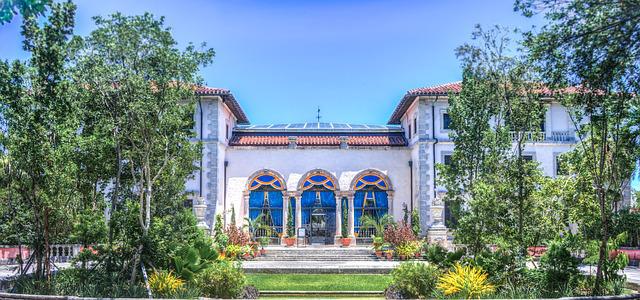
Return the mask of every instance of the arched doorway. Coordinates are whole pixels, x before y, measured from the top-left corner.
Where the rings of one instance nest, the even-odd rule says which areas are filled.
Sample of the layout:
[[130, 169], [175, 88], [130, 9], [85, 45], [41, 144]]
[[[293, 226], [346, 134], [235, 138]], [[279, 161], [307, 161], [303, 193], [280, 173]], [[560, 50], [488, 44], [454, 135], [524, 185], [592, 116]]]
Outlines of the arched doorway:
[[301, 226], [305, 228], [308, 240], [312, 244], [333, 244], [336, 231], [336, 204], [335, 193], [337, 185], [337, 180], [328, 172], [321, 170], [315, 170], [306, 174], [302, 179], [299, 185], [299, 191], [302, 191], [301, 198]]
[[283, 178], [276, 172], [269, 170], [262, 170], [253, 174], [248, 181], [247, 186], [249, 193], [248, 213], [251, 220], [256, 220], [270, 229], [261, 228], [255, 231], [256, 237], [269, 236], [273, 242], [277, 241], [279, 234], [283, 232], [283, 192], [286, 186]]
[[364, 242], [368, 242], [373, 234], [379, 235], [383, 233], [376, 233], [374, 228], [361, 228], [361, 218], [366, 215], [377, 220], [381, 218], [389, 213], [389, 197], [388, 192], [392, 190], [390, 182], [387, 176], [381, 172], [376, 170], [366, 170], [357, 174], [352, 183], [351, 188], [355, 191], [354, 196], [354, 231], [358, 239]]

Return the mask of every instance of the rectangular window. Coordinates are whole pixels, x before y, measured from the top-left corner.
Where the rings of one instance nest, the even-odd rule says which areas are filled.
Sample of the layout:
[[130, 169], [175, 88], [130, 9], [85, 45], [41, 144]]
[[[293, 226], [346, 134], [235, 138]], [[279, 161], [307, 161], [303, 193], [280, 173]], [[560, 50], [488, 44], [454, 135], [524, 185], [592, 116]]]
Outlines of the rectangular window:
[[556, 175], [566, 175], [566, 174], [562, 167], [562, 162], [560, 158], [560, 155], [557, 155], [555, 158], [556, 171]]
[[446, 165], [451, 165], [451, 157], [453, 156], [449, 155], [444, 155], [443, 163]]
[[448, 113], [443, 113], [442, 117], [443, 117], [442, 123], [443, 127], [441, 127], [445, 130], [449, 130], [450, 128], [450, 121], [451, 123], [450, 117]]
[[522, 158], [526, 161], [533, 161], [533, 155], [523, 155]]
[[417, 118], [414, 118], [413, 121], [414, 130], [414, 134], [418, 133], [417, 132], [417, 126], [418, 128], [417, 123]]
[[228, 141], [229, 137], [229, 126], [230, 125], [226, 124], [226, 131], [225, 129], [226, 134], [226, 138]]
[[412, 135], [411, 125], [409, 125], [408, 132], [408, 139], [411, 139]]

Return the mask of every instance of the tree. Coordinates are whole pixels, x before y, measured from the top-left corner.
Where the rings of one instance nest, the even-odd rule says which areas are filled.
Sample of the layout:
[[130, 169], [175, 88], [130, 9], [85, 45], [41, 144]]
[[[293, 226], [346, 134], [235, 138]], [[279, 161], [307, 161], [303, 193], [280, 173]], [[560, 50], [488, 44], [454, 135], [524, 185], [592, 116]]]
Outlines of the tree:
[[50, 0], [3, 0], [0, 4], [0, 25], [10, 22], [13, 19], [14, 15], [21, 14], [26, 18], [33, 17], [37, 17], [44, 14], [47, 7], [51, 5], [52, 1]]
[[22, 28], [24, 39], [24, 50], [30, 53], [31, 57], [26, 64], [16, 61], [10, 66], [6, 63], [1, 64], [0, 94], [2, 105], [2, 114], [6, 127], [4, 146], [14, 179], [15, 188], [23, 202], [27, 203], [32, 216], [34, 231], [32, 243], [36, 260], [35, 276], [41, 278], [50, 274], [49, 245], [67, 233], [70, 228], [70, 214], [75, 208], [77, 195], [74, 188], [74, 180], [77, 176], [77, 168], [73, 162], [74, 150], [77, 145], [76, 133], [79, 129], [78, 114], [78, 107], [73, 95], [73, 86], [69, 79], [69, 61], [75, 6], [70, 2], [53, 5], [51, 14], [44, 25], [39, 25], [34, 15], [25, 18]]
[[[197, 50], [193, 45], [189, 45], [183, 50], [178, 49], [169, 29], [164, 26], [164, 18], [156, 18], [149, 13], [139, 16], [127, 17], [116, 13], [107, 18], [94, 17], [97, 28], [81, 43], [78, 58], [78, 71], [74, 76], [85, 89], [86, 105], [93, 107], [91, 117], [95, 116], [91, 128], [96, 136], [105, 137], [108, 143], [105, 147], [110, 167], [106, 167], [114, 184], [111, 196], [112, 218], [110, 232], [116, 228], [116, 214], [121, 199], [134, 202], [120, 207], [125, 215], [137, 209], [137, 223], [132, 234], [120, 233], [120, 238], [135, 242], [128, 243], [134, 247], [130, 264], [130, 281], [135, 282], [140, 263], [156, 259], [150, 248], [154, 247], [149, 241], [155, 239], [150, 233], [156, 218], [159, 228], [165, 228], [167, 222], [177, 221], [183, 218], [163, 218], [164, 216], [180, 214], [184, 211], [181, 201], [185, 198], [184, 183], [194, 170], [193, 160], [197, 159], [198, 145], [191, 142], [193, 131], [194, 87], [200, 84], [201, 80], [197, 75], [199, 68], [210, 63], [214, 54], [212, 49]], [[174, 224], [174, 228], [182, 225]]]
[[508, 54], [511, 49], [510, 31], [499, 27], [484, 31], [479, 25], [472, 36], [476, 44], [465, 44], [457, 49], [457, 54], [462, 61], [464, 71], [462, 89], [458, 95], [450, 94], [449, 109], [452, 131], [451, 137], [455, 145], [450, 166], [440, 166], [441, 179], [448, 191], [445, 201], [451, 203], [459, 220], [456, 236], [460, 241], [470, 244], [473, 252], [481, 251], [486, 244], [506, 241], [520, 253], [526, 253], [526, 248], [547, 237], [540, 235], [537, 226], [541, 206], [552, 204], [538, 196], [543, 178], [536, 162], [526, 161], [524, 150], [526, 143], [534, 141], [540, 127], [545, 108], [540, 96], [535, 74], [528, 64], [518, 56]]
[[611, 235], [611, 216], [622, 199], [622, 191], [627, 188], [639, 155], [638, 140], [640, 119], [638, 115], [639, 101], [637, 95], [640, 90], [640, 36], [636, 33], [640, 32], [640, 3], [636, 1], [614, 1], [576, 0], [559, 2], [550, 0], [518, 0], [515, 7], [527, 16], [543, 12], [548, 23], [536, 33], [527, 33], [526, 45], [529, 50], [531, 60], [537, 64], [549, 88], [559, 96], [571, 114], [571, 119], [579, 137], [579, 144], [573, 154], [572, 163], [580, 185], [577, 192], [598, 204], [599, 224], [598, 237], [600, 242], [594, 294], [601, 294], [603, 285], [603, 267], [608, 258], [607, 246]]

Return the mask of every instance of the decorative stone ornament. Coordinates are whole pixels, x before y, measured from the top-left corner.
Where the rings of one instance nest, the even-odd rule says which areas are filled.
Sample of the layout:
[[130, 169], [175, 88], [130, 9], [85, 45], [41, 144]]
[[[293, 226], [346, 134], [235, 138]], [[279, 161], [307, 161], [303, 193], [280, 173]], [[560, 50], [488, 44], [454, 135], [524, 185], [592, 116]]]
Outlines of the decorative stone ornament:
[[196, 218], [197, 222], [197, 227], [206, 230], [210, 229], [209, 228], [205, 221], [205, 214], [207, 207], [206, 203], [205, 205], [204, 197], [197, 197], [197, 204], [194, 204], [193, 207], [194, 214]]

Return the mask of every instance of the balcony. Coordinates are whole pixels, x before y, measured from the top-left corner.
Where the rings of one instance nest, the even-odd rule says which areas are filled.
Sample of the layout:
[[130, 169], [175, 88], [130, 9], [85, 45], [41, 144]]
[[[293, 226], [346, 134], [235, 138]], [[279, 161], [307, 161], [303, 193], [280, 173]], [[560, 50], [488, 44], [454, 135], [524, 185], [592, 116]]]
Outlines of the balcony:
[[575, 142], [575, 134], [571, 131], [553, 131], [548, 133], [546, 132], [516, 132], [512, 131], [510, 134], [512, 140], [517, 140], [522, 136], [526, 142], [555, 142], [560, 143]]

